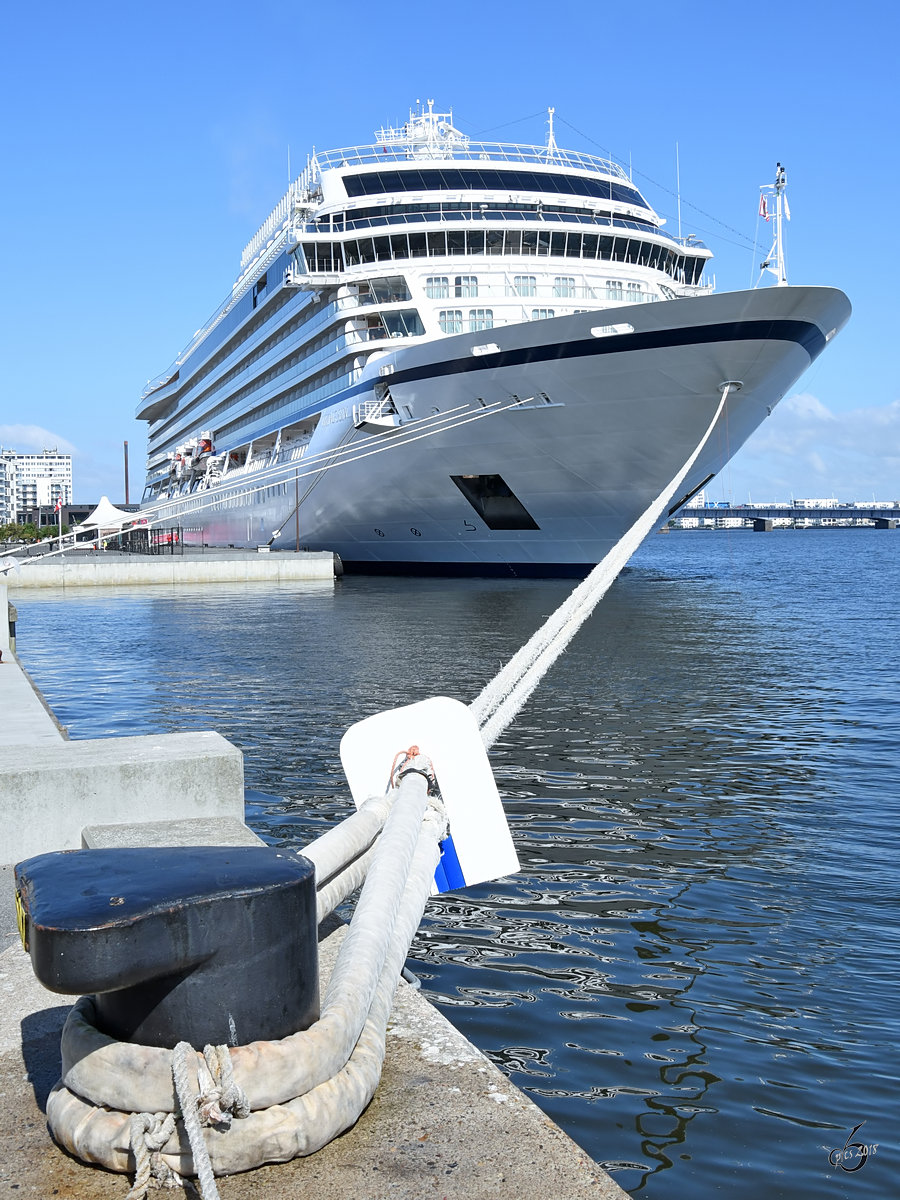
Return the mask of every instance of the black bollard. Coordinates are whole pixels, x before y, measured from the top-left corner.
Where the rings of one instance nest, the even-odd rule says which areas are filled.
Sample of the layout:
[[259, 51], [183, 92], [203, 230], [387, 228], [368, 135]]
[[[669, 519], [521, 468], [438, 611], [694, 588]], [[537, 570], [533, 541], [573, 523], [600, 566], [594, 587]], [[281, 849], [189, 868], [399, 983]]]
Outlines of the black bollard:
[[22, 938], [37, 977], [49, 990], [66, 994], [94, 993], [99, 1028], [116, 1039], [172, 1049], [182, 1039], [199, 1048], [208, 1043], [242, 1045], [258, 1039], [279, 1039], [311, 1025], [319, 1016], [315, 871], [310, 861], [284, 850], [262, 847], [184, 847], [80, 850], [39, 855], [16, 866], [16, 885]]

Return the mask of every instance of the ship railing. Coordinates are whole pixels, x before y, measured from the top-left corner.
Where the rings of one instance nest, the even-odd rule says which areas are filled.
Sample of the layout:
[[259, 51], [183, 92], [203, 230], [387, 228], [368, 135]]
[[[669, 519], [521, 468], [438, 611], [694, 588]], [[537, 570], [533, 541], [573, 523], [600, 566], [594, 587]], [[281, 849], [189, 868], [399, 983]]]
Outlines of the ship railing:
[[320, 172], [328, 169], [345, 168], [377, 163], [408, 162], [470, 161], [474, 162], [501, 161], [587, 171], [609, 175], [628, 181], [630, 176], [620, 165], [612, 160], [576, 151], [515, 143], [479, 142], [444, 144], [432, 147], [405, 140], [395, 142], [351, 147], [316, 153], [314, 161]]
[[290, 184], [288, 189], [242, 251], [241, 264], [242, 269], [246, 268], [266, 242], [284, 227], [292, 217], [296, 210], [308, 207], [312, 200], [315, 174], [311, 164]]
[[616, 264], [611, 264], [610, 274], [615, 274], [614, 284], [592, 285], [582, 281], [571, 284], [563, 283], [564, 277], [559, 277], [559, 282], [541, 281], [529, 286], [517, 285], [508, 279], [503, 285], [479, 284], [477, 297], [469, 298], [447, 297], [445, 302], [457, 305], [475, 300], [509, 298], [519, 299], [524, 302], [539, 301], [543, 304], [586, 301], [590, 303], [614, 301], [633, 303], [652, 303], [659, 299], [644, 276], [630, 278], [615, 270]]
[[181, 366], [228, 312], [234, 303], [234, 297], [230, 295], [219, 306], [203, 326], [197, 331], [189, 342], [165, 371], [147, 383], [141, 394], [141, 399], [144, 400], [153, 392], [160, 389], [170, 382]]
[[388, 399], [365, 400], [353, 406], [352, 417], [354, 425], [358, 427], [366, 423], [378, 423], [382, 422], [396, 424], [397, 412], [392, 401]]
[[[499, 206], [486, 206], [484, 212], [477, 206], [446, 208], [441, 211], [397, 214], [390, 214], [375, 218], [363, 218], [341, 221], [322, 220], [316, 223], [307, 223], [298, 232], [303, 236], [318, 236], [329, 238], [337, 234], [398, 225], [444, 224], [477, 222], [480, 226], [489, 221], [540, 222], [544, 224], [562, 223], [584, 225], [591, 227], [632, 229], [637, 231], [662, 234], [662, 230], [649, 219], [641, 220], [603, 214], [570, 214], [542, 211], [540, 214], [516, 209], [504, 209]], [[679, 239], [666, 232], [664, 238], [679, 244], [702, 248], [703, 244], [697, 240]]]

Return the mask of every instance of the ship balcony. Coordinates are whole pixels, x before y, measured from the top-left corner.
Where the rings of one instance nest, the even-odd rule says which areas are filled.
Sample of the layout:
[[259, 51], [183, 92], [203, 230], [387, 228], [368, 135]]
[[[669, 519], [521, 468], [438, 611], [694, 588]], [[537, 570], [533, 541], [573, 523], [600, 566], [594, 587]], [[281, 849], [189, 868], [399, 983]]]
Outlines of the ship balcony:
[[344, 281], [342, 274], [329, 272], [302, 272], [293, 264], [285, 269], [283, 281], [285, 287], [291, 287], [310, 290], [314, 290], [323, 287], [338, 286]]
[[390, 396], [370, 401], [365, 401], [353, 406], [353, 422], [356, 429], [365, 432], [384, 432], [390, 429], [398, 427], [401, 423], [401, 419]]
[[178, 377], [176, 372], [175, 375], [144, 396], [135, 413], [136, 419], [151, 422], [158, 420], [169, 413], [175, 405], [175, 399], [172, 393], [171, 385], [175, 383]]

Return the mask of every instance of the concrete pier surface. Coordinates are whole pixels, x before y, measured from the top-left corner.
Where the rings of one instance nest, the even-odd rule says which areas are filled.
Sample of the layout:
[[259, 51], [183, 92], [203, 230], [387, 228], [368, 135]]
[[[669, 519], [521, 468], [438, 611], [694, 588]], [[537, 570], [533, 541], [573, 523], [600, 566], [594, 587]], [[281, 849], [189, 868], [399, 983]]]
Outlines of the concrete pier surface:
[[102, 586], [146, 586], [187, 583], [235, 583], [309, 581], [331, 582], [342, 573], [340, 559], [331, 552], [259, 552], [251, 550], [205, 549], [185, 547], [183, 551], [172, 555], [143, 555], [112, 551], [74, 550], [50, 557], [20, 557], [20, 570], [10, 570], [5, 577], [10, 593], [36, 588]]
[[[353, 1127], [313, 1155], [216, 1180], [221, 1200], [305, 1200], [312, 1195], [318, 1200], [516, 1200], [537, 1194], [546, 1200], [628, 1200], [627, 1194], [413, 987], [400, 980], [388, 1026], [386, 1062], [376, 1095]], [[19, 940], [14, 901], [14, 855], [9, 854], [0, 873], [0, 1196], [71, 1200], [122, 1200], [132, 1180], [80, 1162], [55, 1146], [44, 1120], [47, 1096], [60, 1075], [60, 1032], [74, 999], [49, 992], [37, 981]], [[69, 742], [0, 635], [0, 754], [14, 770], [0, 777], [0, 812], [4, 826], [21, 829], [17, 769], [32, 770], [31, 785], [40, 795], [42, 777], [49, 809], [68, 772], [59, 755], [80, 747], [81, 784], [65, 802], [80, 805], [83, 845], [244, 845], [258, 840], [227, 804], [221, 813], [187, 802], [178, 820], [170, 813], [156, 814], [150, 801], [134, 806], [132, 785], [120, 788], [118, 811], [109, 792], [98, 807], [87, 761], [95, 756], [95, 782], [107, 775], [104, 757], [118, 754], [120, 774], [133, 757], [138, 761], [137, 779], [154, 777], [136, 743], [161, 741], [158, 737]], [[332, 922], [320, 927], [320, 969], [323, 991], [345, 928]], [[38, 848], [27, 833], [28, 854], [62, 849], [63, 826], [45, 823]], [[177, 788], [179, 740], [199, 735], [169, 735], [165, 767]], [[224, 767], [231, 793], [240, 777], [229, 760], [234, 748], [224, 742]], [[47, 755], [54, 769], [38, 769]]]

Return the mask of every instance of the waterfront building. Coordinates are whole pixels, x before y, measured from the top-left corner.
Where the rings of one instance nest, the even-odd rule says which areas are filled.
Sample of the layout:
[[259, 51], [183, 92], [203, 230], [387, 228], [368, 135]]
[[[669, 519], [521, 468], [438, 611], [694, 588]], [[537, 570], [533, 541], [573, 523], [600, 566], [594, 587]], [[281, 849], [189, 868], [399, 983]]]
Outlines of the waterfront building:
[[43, 450], [39, 453], [22, 453], [0, 448], [0, 518], [4, 523], [26, 520], [27, 512], [39, 508], [55, 508], [57, 502], [68, 505], [72, 500], [72, 459], [70, 454], [60, 453], [57, 448]]

